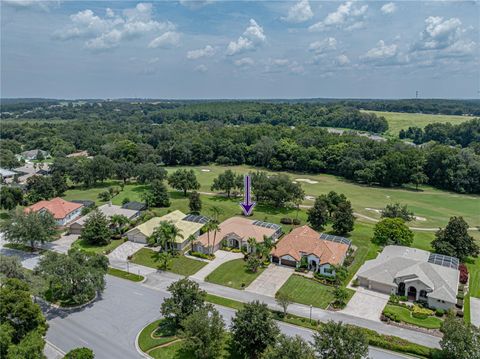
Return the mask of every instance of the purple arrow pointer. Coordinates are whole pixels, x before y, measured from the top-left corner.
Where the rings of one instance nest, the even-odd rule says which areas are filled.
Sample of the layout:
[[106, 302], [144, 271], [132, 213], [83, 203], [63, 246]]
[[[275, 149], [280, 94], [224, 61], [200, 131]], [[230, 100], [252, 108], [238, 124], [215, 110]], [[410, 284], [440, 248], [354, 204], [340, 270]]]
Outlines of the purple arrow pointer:
[[244, 201], [240, 203], [240, 205], [242, 209], [245, 216], [249, 216], [251, 213], [253, 209], [256, 204], [256, 202], [251, 202], [250, 194], [251, 184], [251, 180], [249, 175], [245, 175], [244, 178]]

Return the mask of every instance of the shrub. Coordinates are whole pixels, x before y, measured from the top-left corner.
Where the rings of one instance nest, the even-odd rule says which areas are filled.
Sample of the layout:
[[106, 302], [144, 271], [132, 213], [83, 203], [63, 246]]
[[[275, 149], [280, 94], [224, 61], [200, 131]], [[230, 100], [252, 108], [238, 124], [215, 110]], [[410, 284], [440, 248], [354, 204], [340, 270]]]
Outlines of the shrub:
[[293, 222], [292, 218], [284, 217], [280, 219], [280, 222], [283, 224], [285, 224], [289, 225], [293, 224]]
[[392, 294], [391, 294], [389, 298], [389, 302], [393, 304], [398, 304], [400, 301], [400, 296]]
[[458, 310], [456, 313], [457, 316], [461, 318], [465, 317], [464, 316], [464, 312], [462, 310]]
[[210, 260], [215, 258], [215, 255], [211, 254], [207, 254], [200, 252], [195, 251], [191, 251], [188, 253], [192, 256], [204, 259], [206, 259]]
[[421, 319], [425, 319], [429, 316], [433, 315], [434, 313], [435, 312], [431, 310], [418, 305], [414, 305], [412, 309], [412, 315], [414, 318]]
[[437, 317], [441, 317], [445, 314], [445, 310], [441, 309], [442, 308], [438, 308], [435, 310], [435, 314]]
[[300, 220], [295, 218], [295, 220], [294, 218], [292, 222], [293, 224], [294, 225], [300, 225], [301, 223], [301, 221]]
[[462, 309], [464, 304], [464, 301], [462, 299], [458, 299], [456, 305], [456, 306], [458, 309]]
[[111, 199], [111, 195], [109, 191], [104, 191], [98, 194], [98, 198], [102, 201], [109, 201]]
[[458, 299], [459, 299], [463, 300], [464, 298], [464, 293], [461, 293], [459, 292], [456, 297]]
[[359, 285], [359, 280], [360, 279], [356, 278], [353, 280], [351, 285], [354, 287], [358, 287]]
[[408, 301], [408, 297], [406, 296], [400, 296], [399, 299], [400, 297], [400, 301]]
[[463, 263], [462, 263], [459, 265], [460, 277], [459, 279], [460, 283], [464, 284], [468, 283], [468, 271], [467, 266]]
[[127, 197], [125, 197], [122, 201], [122, 205], [124, 205], [129, 202], [130, 202], [130, 199]]

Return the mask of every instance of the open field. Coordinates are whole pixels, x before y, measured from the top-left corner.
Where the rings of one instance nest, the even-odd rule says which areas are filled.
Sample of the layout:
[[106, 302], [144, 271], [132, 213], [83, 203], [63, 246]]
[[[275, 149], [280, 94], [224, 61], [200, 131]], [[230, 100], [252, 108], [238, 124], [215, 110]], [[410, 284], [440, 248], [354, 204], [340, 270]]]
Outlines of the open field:
[[383, 111], [363, 111], [365, 112], [374, 113], [378, 116], [384, 116], [390, 126], [388, 132], [393, 135], [398, 136], [399, 131], [402, 129], [406, 129], [413, 126], [423, 128], [428, 124], [433, 123], [445, 123], [449, 122], [453, 124], [458, 124], [474, 118], [467, 116], [445, 115], [422, 114], [418, 113], [381, 112]]

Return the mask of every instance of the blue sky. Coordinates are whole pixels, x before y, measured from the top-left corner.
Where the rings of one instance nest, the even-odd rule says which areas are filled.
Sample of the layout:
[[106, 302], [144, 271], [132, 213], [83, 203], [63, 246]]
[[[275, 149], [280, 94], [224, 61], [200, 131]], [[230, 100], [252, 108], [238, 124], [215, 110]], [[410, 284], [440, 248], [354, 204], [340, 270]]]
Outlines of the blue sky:
[[173, 1], [165, 2], [95, 1], [65, 1], [1, 0], [1, 97], [93, 98], [147, 97], [152, 98], [299, 98], [310, 97], [373, 98], [413, 98], [417, 89], [423, 98], [478, 98], [480, 89], [479, 2], [445, 1], [349, 2], [301, 1]]

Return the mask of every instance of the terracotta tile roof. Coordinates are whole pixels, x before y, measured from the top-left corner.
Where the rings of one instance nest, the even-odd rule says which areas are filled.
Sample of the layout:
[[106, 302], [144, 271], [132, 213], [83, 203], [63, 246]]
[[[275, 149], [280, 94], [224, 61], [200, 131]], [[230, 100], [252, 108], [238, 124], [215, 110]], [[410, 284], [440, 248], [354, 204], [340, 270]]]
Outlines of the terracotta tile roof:
[[278, 257], [289, 255], [299, 262], [302, 256], [312, 254], [316, 256], [320, 259], [320, 264], [324, 264], [328, 263], [332, 265], [340, 264], [343, 260], [348, 250], [348, 245], [342, 243], [338, 243], [326, 240], [320, 239], [320, 234], [308, 226], [304, 225], [296, 228], [286, 235], [278, 242], [276, 247], [272, 251], [271, 255]]
[[[254, 220], [241, 217], [232, 217], [219, 224], [220, 232], [217, 232], [216, 244], [221, 242], [226, 236], [233, 233], [245, 241], [251, 237], [255, 238], [257, 242], [263, 242], [264, 236], [271, 237], [277, 229], [258, 226], [253, 224]], [[201, 243], [204, 247], [208, 245], [208, 237], [207, 232], [198, 237], [197, 243]], [[213, 236], [213, 231], [210, 234], [210, 243], [212, 246]]]
[[75, 203], [63, 200], [62, 198], [57, 197], [48, 201], [44, 200], [38, 202], [30, 206], [25, 208], [25, 212], [32, 211], [39, 211], [43, 209], [49, 211], [53, 215], [55, 219], [62, 219], [66, 217], [70, 213], [83, 206], [81, 205], [83, 204]]

